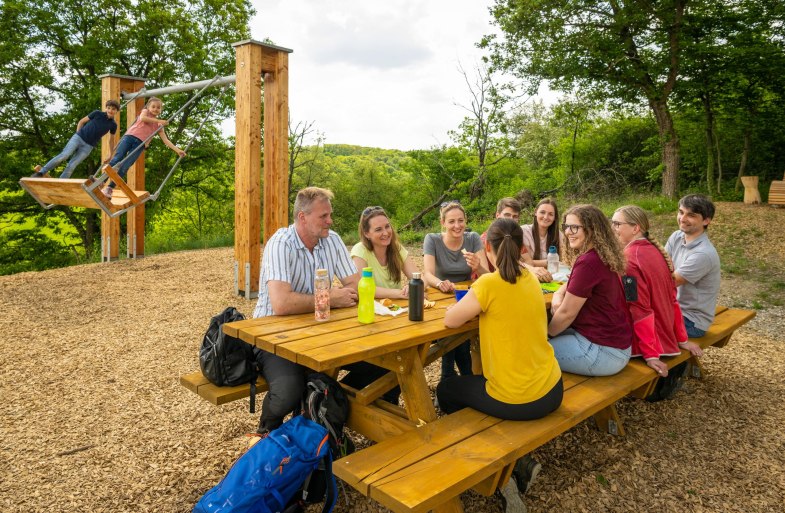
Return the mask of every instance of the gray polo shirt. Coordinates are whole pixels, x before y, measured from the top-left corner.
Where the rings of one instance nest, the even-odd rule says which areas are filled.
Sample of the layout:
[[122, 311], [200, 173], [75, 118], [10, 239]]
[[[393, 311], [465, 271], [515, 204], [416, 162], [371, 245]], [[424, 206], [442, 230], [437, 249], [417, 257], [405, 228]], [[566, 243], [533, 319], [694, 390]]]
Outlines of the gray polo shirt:
[[441, 280], [448, 280], [452, 282], [466, 281], [471, 279], [472, 270], [466, 262], [461, 249], [475, 253], [482, 249], [482, 244], [480, 235], [475, 232], [465, 232], [464, 237], [463, 246], [456, 251], [447, 248], [443, 241], [441, 233], [435, 233], [427, 234], [424, 241], [424, 255], [431, 255], [435, 257], [435, 275]]
[[677, 288], [677, 297], [684, 316], [693, 321], [698, 329], [707, 330], [713, 321], [720, 287], [720, 260], [717, 252], [705, 232], [696, 239], [689, 243], [685, 243], [685, 237], [683, 231], [677, 230], [669, 238], [665, 248], [673, 260], [674, 268], [687, 282]]
[[313, 294], [315, 270], [319, 268], [327, 268], [329, 277], [337, 276], [341, 280], [358, 272], [345, 245], [338, 234], [331, 229], [327, 238], [319, 240], [311, 253], [298, 235], [293, 224], [288, 227], [279, 229], [268, 241], [264, 248], [260, 277], [258, 302], [253, 313], [254, 318], [274, 315], [269, 297], [268, 280], [275, 280], [290, 283], [294, 293]]

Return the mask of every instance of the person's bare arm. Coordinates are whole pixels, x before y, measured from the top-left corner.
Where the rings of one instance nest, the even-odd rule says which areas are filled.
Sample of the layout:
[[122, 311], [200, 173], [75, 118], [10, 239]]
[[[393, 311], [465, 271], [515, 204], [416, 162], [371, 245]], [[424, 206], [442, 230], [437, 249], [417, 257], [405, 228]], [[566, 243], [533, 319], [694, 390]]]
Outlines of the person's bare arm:
[[270, 301], [274, 315], [287, 315], [311, 312], [314, 311], [314, 299], [313, 295], [294, 292], [291, 287], [291, 283], [275, 280], [271, 280], [267, 282]]
[[168, 137], [164, 129], [159, 131], [159, 135], [164, 144], [180, 156], [182, 157], [186, 155], [185, 151], [182, 150], [171, 142]]
[[587, 299], [576, 296], [569, 292], [565, 291], [564, 296], [558, 309], [553, 313], [553, 317], [548, 327], [548, 335], [553, 336], [558, 335], [570, 326], [577, 316]]
[[436, 263], [435, 260], [435, 256], [431, 255], [424, 255], [423, 259], [424, 263], [424, 277], [425, 285], [436, 288], [446, 293], [454, 291], [454, 284], [449, 280], [440, 280], [435, 274]]
[[688, 281], [684, 278], [677, 272], [673, 271], [673, 276], [676, 287], [678, 287], [684, 284], [688, 283]]

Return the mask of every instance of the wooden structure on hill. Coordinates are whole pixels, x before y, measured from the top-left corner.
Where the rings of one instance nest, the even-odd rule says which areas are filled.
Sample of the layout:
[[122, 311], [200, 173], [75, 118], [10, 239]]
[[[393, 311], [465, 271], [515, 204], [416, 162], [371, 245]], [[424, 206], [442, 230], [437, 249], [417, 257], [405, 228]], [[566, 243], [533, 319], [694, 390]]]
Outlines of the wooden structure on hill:
[[777, 206], [785, 205], [785, 174], [781, 181], [772, 181], [770, 185], [768, 200], [768, 203], [772, 205], [779, 205]]

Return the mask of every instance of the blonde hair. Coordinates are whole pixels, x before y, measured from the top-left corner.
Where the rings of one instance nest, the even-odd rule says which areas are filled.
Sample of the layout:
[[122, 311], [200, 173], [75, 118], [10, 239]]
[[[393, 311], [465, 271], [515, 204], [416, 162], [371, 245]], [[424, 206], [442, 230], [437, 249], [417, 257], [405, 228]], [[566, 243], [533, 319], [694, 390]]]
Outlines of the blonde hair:
[[593, 205], [587, 204], [581, 204], [569, 208], [564, 215], [565, 223], [567, 215], [573, 215], [579, 218], [585, 234], [585, 239], [583, 247], [575, 250], [568, 243], [565, 252], [565, 261], [571, 267], [577, 258], [588, 250], [591, 245], [605, 265], [612, 271], [620, 275], [625, 272], [626, 264], [623, 252], [607, 218], [600, 209]]
[[670, 256], [655, 238], [650, 235], [650, 226], [648, 217], [646, 213], [642, 208], [635, 205], [626, 205], [618, 208], [615, 212], [621, 214], [628, 223], [635, 225], [639, 227], [643, 235], [651, 244], [657, 248], [664, 258], [669, 269], [672, 273], [674, 270], [673, 264]]
[[466, 213], [464, 207], [457, 201], [450, 201], [442, 206], [440, 210], [440, 218], [442, 222], [445, 220], [446, 214], [450, 211], [454, 209], [459, 209], [464, 215], [466, 218]]
[[145, 108], [149, 107], [151, 103], [155, 103], [157, 102], [161, 104], [162, 105], [163, 104], [162, 99], [158, 98], [159, 97], [151, 96], [153, 97], [149, 97], [145, 105]]

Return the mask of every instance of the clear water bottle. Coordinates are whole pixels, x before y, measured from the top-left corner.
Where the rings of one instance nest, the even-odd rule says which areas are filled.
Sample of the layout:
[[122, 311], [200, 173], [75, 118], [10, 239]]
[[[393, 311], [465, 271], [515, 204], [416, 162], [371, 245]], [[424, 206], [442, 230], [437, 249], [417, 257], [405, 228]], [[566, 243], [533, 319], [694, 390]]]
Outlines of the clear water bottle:
[[419, 272], [412, 272], [412, 278], [409, 283], [409, 308], [408, 312], [410, 321], [422, 321], [424, 312], [424, 283]]
[[372, 268], [367, 267], [362, 269], [362, 277], [358, 285], [358, 319], [360, 323], [368, 324], [373, 323], [375, 318], [374, 305], [375, 290], [376, 286], [373, 277]]
[[559, 272], [559, 257], [556, 246], [550, 246], [548, 251], [547, 258], [547, 271], [552, 274]]
[[327, 269], [316, 269], [314, 288], [314, 302], [315, 321], [325, 321], [330, 319], [330, 297], [329, 293], [330, 287], [330, 280]]

